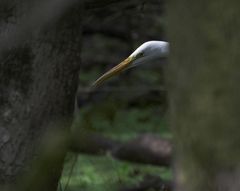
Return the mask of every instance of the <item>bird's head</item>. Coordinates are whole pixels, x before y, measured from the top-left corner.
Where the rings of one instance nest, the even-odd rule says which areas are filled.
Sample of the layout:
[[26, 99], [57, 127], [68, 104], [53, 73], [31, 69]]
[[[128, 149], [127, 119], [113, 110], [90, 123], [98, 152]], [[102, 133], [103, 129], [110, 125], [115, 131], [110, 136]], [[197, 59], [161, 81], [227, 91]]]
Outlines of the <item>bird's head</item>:
[[140, 64], [150, 62], [167, 56], [169, 52], [169, 43], [164, 41], [148, 41], [143, 44], [139, 47], [127, 58], [119, 64], [108, 71], [100, 77], [93, 83], [93, 87], [95, 87], [103, 83], [104, 82], [108, 79], [129, 68], [136, 66]]

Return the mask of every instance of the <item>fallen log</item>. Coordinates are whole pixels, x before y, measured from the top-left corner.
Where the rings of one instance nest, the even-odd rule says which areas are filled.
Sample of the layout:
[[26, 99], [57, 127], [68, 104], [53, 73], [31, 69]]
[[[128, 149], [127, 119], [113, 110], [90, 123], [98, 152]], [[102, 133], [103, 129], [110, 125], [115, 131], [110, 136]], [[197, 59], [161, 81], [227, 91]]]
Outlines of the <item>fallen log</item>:
[[121, 144], [117, 141], [115, 141], [102, 135], [97, 133], [91, 132], [84, 130], [77, 130], [79, 131], [74, 131], [74, 133], [72, 133], [71, 140], [71, 145], [70, 147], [71, 151], [79, 153], [83, 153], [97, 155], [105, 154], [108, 152], [109, 152], [115, 148], [116, 148]]
[[173, 187], [171, 182], [169, 181], [164, 180], [158, 176], [152, 175], [146, 175], [143, 179], [142, 181], [135, 185], [131, 186], [126, 186], [122, 188], [119, 189], [119, 191], [146, 191], [150, 190], [159, 191], [170, 191], [174, 190], [171, 188]]
[[172, 149], [172, 145], [170, 141], [161, 137], [157, 135], [151, 134], [149, 133], [140, 135], [133, 139], [124, 143], [117, 141], [111, 139], [99, 134], [90, 132], [82, 131], [78, 132], [75, 132], [72, 134], [71, 149], [73, 152], [90, 154], [99, 155], [103, 155], [109, 153], [115, 158], [126, 161], [139, 163], [156, 165], [163, 166], [169, 166], [171, 162]]
[[112, 155], [116, 158], [129, 161], [156, 165], [165, 166], [169, 166], [171, 162], [172, 146], [169, 140], [162, 138], [159, 136], [152, 134], [143, 134], [134, 139], [122, 144], [113, 150], [112, 151]]

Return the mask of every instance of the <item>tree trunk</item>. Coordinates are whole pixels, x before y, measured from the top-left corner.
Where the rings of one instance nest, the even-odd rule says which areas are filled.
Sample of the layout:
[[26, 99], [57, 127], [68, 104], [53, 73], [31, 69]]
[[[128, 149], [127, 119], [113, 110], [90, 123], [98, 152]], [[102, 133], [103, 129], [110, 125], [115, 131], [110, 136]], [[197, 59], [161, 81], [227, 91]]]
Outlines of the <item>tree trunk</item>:
[[[61, 173], [64, 157], [67, 150], [67, 136], [70, 128], [74, 107], [74, 103], [77, 86], [80, 61], [81, 31], [81, 6], [79, 5], [66, 11], [66, 9], [59, 9], [57, 17], [50, 22], [46, 19], [39, 18], [35, 20], [31, 18], [31, 14], [26, 17], [31, 22], [49, 22], [44, 27], [44, 23], [39, 23], [42, 27], [37, 30], [32, 27], [34, 31], [28, 31], [31, 36], [27, 39], [21, 39], [20, 46], [16, 47], [6, 46], [12, 48], [1, 52], [0, 77], [0, 140], [0, 183], [4, 188], [7, 185], [19, 182], [19, 175], [25, 175], [21, 179], [19, 190], [40, 190], [51, 191], [56, 190], [59, 178]], [[18, 27], [17, 23], [19, 15], [26, 14], [23, 7], [31, 7], [31, 4], [27, 2], [21, 4], [17, 2], [13, 3], [6, 2], [5, 7], [0, 13], [6, 17], [1, 17], [1, 29], [2, 36], [11, 27], [13, 18], [16, 22], [14, 24], [19, 31], [14, 31], [17, 35], [22, 33], [23, 26]], [[40, 17], [44, 11], [49, 14], [51, 13], [42, 8]], [[29, 26], [39, 25], [37, 23], [30, 23]], [[52, 12], [57, 11], [51, 8]]]
[[240, 48], [240, 24], [239, 20], [240, 14], [239, 10], [240, 2], [223, 0], [193, 1], [189, 0], [179, 1], [172, 0], [168, 5], [168, 30], [171, 43], [171, 55], [168, 73], [170, 104], [170, 120], [174, 131], [176, 151], [176, 190], [195, 191], [231, 191], [240, 190], [240, 137], [239, 139], [240, 131], [240, 90], [239, 86], [240, 78], [240, 56], [239, 52]]

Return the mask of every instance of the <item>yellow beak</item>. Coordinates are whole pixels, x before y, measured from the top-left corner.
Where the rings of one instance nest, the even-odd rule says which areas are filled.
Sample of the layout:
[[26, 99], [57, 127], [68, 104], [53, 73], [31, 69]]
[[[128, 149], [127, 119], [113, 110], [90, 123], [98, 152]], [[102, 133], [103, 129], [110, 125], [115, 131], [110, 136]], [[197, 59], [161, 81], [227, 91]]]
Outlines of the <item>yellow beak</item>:
[[123, 61], [119, 64], [111, 69], [101, 76], [94, 82], [92, 86], [95, 87], [99, 86], [101, 84], [110, 78], [114, 76], [115, 76], [129, 67], [134, 60], [134, 57], [129, 57]]

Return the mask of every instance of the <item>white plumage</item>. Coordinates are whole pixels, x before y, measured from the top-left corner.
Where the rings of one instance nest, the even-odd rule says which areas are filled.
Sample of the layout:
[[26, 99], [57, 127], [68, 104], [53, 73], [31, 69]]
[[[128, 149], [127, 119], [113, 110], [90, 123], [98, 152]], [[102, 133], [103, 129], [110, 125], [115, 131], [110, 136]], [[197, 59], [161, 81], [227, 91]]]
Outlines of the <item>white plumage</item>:
[[144, 43], [133, 52], [129, 57], [132, 57], [133, 59], [133, 60], [130, 67], [149, 62], [168, 56], [169, 52], [169, 43], [165, 41], [149, 41]]
[[126, 69], [136, 66], [140, 64], [146, 63], [160, 59], [160, 58], [167, 57], [169, 53], [169, 43], [165, 41], [149, 41], [144, 43], [133, 52], [129, 57], [119, 64], [104, 74], [94, 82], [93, 86], [96, 86], [100, 84], [113, 76]]
[[144, 43], [135, 50], [130, 56], [135, 56], [142, 53], [147, 56], [154, 55], [161, 57], [163, 56], [167, 56], [169, 52], [169, 43], [165, 41], [149, 41]]

